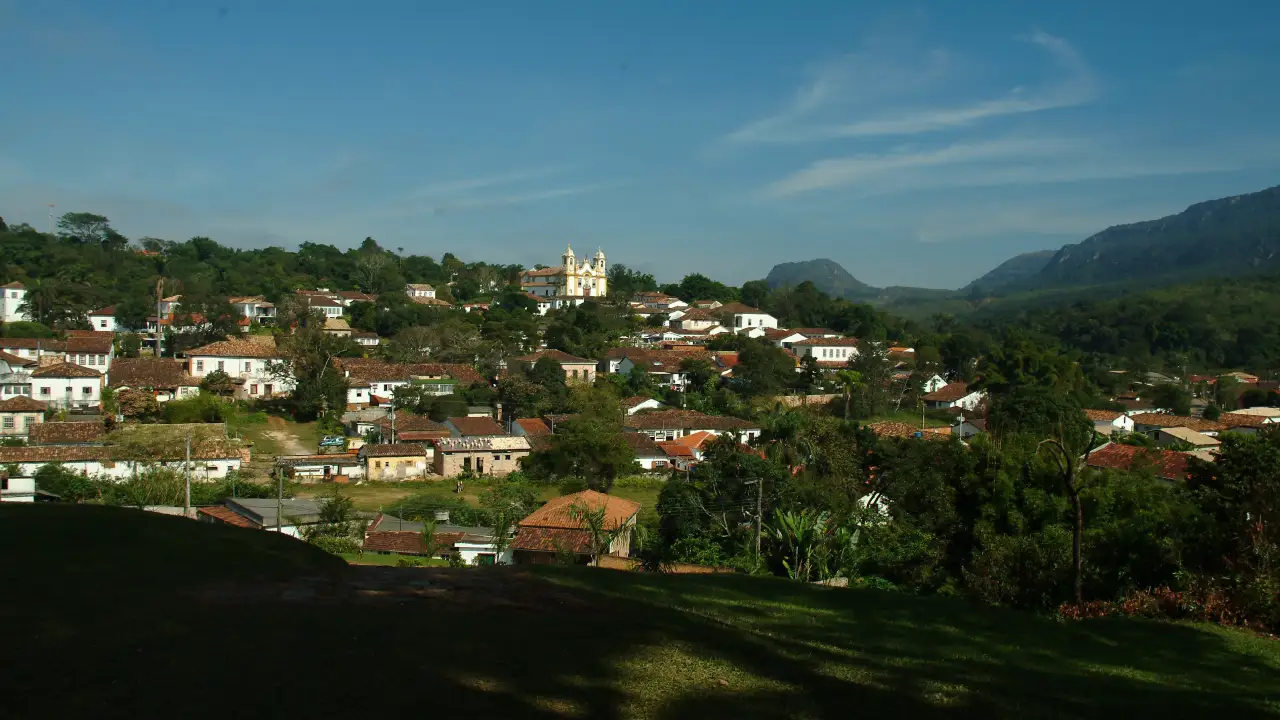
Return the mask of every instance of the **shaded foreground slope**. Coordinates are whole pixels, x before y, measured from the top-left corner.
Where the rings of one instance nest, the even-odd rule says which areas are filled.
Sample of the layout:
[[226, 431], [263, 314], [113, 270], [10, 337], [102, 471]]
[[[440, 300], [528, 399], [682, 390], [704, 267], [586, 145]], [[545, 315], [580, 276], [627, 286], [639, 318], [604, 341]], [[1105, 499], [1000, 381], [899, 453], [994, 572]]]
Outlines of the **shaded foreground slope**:
[[783, 581], [732, 576], [658, 576], [579, 568], [457, 570], [343, 567], [301, 543], [255, 531], [212, 527], [124, 510], [50, 506], [0, 509], [0, 580], [8, 592], [0, 611], [0, 660], [6, 669], [5, 717], [168, 716], [330, 717], [343, 715], [497, 717], [1116, 717], [1248, 717], [1280, 712], [1280, 642], [1201, 626], [1118, 621], [1069, 624], [951, 601], [868, 591], [812, 588]]

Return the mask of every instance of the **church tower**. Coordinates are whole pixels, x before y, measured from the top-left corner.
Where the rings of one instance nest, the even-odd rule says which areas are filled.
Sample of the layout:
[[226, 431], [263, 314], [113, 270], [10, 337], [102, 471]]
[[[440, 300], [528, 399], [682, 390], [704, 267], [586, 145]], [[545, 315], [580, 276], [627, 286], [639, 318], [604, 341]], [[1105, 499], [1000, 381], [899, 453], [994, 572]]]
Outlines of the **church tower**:
[[570, 296], [574, 296], [578, 294], [578, 270], [575, 255], [570, 245], [567, 245], [566, 250], [563, 256], [565, 279], [564, 286], [562, 290], [562, 294]]
[[603, 251], [599, 246], [594, 258], [594, 268], [597, 273], [596, 286], [596, 293], [599, 297], [607, 295], [607, 284], [606, 257]]

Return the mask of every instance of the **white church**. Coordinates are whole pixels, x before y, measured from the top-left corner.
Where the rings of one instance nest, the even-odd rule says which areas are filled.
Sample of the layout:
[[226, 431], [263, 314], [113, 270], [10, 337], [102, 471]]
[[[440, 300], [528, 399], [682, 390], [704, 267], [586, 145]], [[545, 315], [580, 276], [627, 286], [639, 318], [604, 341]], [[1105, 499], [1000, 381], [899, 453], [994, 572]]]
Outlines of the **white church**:
[[0, 286], [0, 321], [7, 323], [25, 321], [29, 319], [26, 312], [19, 308], [26, 300], [26, 290], [23, 284], [17, 281]]
[[580, 304], [584, 298], [606, 296], [607, 290], [606, 257], [600, 248], [592, 259], [578, 262], [571, 246], [566, 248], [561, 267], [527, 270], [521, 275], [521, 286], [524, 291], [539, 298], [559, 301], [556, 306], [563, 304]]

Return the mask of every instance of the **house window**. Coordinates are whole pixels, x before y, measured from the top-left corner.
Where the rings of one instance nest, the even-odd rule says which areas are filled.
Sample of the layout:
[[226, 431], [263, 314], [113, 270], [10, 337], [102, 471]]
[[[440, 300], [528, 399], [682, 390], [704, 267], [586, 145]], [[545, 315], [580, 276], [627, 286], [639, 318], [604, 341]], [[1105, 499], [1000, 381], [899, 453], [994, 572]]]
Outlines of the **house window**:
[[206, 471], [215, 473], [219, 471], [219, 466], [215, 464], [215, 465], [206, 465]]
[[12, 429], [15, 427], [14, 416], [5, 416], [3, 419], [3, 428], [8, 429]]
[[501, 459], [500, 455], [494, 455], [493, 458], [495, 462], [501, 461], [499, 460]]
[[251, 372], [252, 366], [252, 365], [251, 361], [246, 361], [244, 364], [244, 372], [249, 373], [247, 372]]
[[374, 465], [375, 469], [379, 469], [383, 466], [382, 465], [381, 461], [375, 461]]
[[572, 378], [577, 379], [579, 374], [578, 370], [574, 369], [573, 371], [572, 369]]
[[45, 386], [40, 388], [40, 396], [51, 396], [51, 391], [49, 387]]
[[512, 455], [510, 454], [506, 454], [504, 459], [509, 461], [512, 459]]
[[204, 368], [204, 360], [196, 360], [196, 370], [199, 372], [203, 372]]
[[77, 356], [78, 360], [77, 364], [84, 365], [86, 364], [86, 356], [84, 355], [79, 355]]
[[218, 362], [217, 360], [217, 369], [220, 371], [224, 371], [225, 367], [225, 361], [223, 361], [219, 360]]
[[250, 394], [255, 396], [258, 392], [258, 385], [256, 384], [251, 384], [250, 387]]
[[28, 415], [23, 417], [23, 428], [29, 428], [32, 423], [33, 416]]
[[92, 394], [92, 387], [88, 386], [84, 386], [82, 389], [82, 395], [88, 396]]
[[106, 329], [107, 325], [107, 321], [105, 320], [100, 320], [99, 323], [100, 328]]

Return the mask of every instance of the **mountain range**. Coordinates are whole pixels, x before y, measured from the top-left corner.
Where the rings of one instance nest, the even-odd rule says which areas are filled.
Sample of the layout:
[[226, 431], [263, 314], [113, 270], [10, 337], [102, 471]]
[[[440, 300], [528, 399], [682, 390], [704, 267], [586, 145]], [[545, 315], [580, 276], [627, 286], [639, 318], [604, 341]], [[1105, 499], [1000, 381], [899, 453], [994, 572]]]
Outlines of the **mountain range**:
[[897, 302], [912, 304], [948, 299], [979, 298], [1031, 292], [1069, 293], [1073, 289], [1113, 286], [1151, 286], [1211, 277], [1280, 272], [1280, 185], [1258, 192], [1196, 203], [1182, 212], [1159, 219], [1114, 226], [1058, 250], [1027, 253], [1013, 257], [957, 291], [912, 288], [876, 288], [859, 281], [837, 262], [827, 258], [776, 265], [765, 278], [770, 287], [793, 286], [808, 280], [830, 295], [891, 305]]

